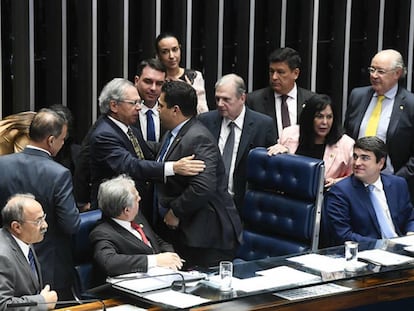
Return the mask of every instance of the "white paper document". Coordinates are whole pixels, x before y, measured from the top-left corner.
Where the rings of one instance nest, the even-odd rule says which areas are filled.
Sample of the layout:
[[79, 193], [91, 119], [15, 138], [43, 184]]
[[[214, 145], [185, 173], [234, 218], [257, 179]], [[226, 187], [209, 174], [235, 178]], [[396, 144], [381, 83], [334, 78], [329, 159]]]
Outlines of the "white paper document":
[[201, 304], [209, 301], [208, 299], [202, 298], [198, 296], [192, 295], [171, 290], [165, 291], [146, 294], [145, 298], [152, 301], [160, 303], [165, 304], [179, 308], [187, 308]]
[[138, 294], [146, 292], [170, 287], [175, 281], [192, 281], [204, 279], [207, 276], [203, 273], [195, 271], [183, 272], [185, 271], [176, 271], [164, 268], [153, 268], [148, 271], [148, 273], [131, 273], [107, 278], [107, 282], [112, 284], [113, 287], [133, 294]]
[[312, 284], [310, 283], [318, 282], [321, 280], [320, 276], [308, 273], [286, 266], [282, 266], [274, 268], [260, 271], [255, 273], [259, 276], [243, 279], [237, 279], [233, 284], [233, 289], [248, 292], [258, 291], [263, 290], [284, 287], [291, 285]]
[[143, 308], [142, 308], [128, 304], [124, 304], [122, 305], [111, 307], [106, 308], [106, 310], [113, 311], [143, 311], [148, 310]]
[[383, 250], [379, 249], [374, 249], [372, 250], [368, 250], [360, 252], [358, 255], [359, 258], [364, 259], [375, 264], [384, 266], [388, 266], [404, 264], [412, 262], [414, 262], [414, 258], [408, 256], [397, 254]]
[[285, 299], [292, 300], [304, 299], [308, 298], [321, 296], [338, 293], [352, 290], [352, 288], [347, 287], [338, 285], [333, 283], [327, 283], [329, 284], [317, 285], [303, 288], [288, 290], [273, 294]]
[[[346, 266], [346, 262], [344, 258], [335, 258], [323, 255], [317, 254], [307, 254], [303, 255], [294, 257], [287, 259], [290, 261], [296, 262], [314, 270], [322, 272], [330, 272], [343, 271]], [[361, 265], [365, 265], [362, 262]]]
[[404, 236], [392, 239], [389, 241], [396, 243], [406, 245], [414, 245], [414, 235], [407, 235], [409, 236]]

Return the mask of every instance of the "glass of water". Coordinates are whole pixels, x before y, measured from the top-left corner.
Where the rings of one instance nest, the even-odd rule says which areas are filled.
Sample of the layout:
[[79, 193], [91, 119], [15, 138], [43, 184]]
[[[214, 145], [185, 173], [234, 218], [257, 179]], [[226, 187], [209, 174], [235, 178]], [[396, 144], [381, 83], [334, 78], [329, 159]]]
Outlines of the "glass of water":
[[232, 288], [233, 265], [231, 261], [221, 261], [220, 264], [219, 268], [220, 280], [221, 280], [220, 285], [220, 289], [223, 291], [230, 291]]

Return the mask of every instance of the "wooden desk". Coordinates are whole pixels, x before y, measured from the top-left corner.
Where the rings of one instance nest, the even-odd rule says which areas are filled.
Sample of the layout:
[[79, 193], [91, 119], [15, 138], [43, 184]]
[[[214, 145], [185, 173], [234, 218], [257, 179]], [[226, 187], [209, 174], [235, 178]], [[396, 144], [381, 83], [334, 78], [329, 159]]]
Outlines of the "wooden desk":
[[[232, 301], [218, 302], [211, 305], [203, 306], [191, 309], [200, 311], [209, 310], [233, 310], [237, 311], [250, 310], [263, 310], [298, 311], [319, 310], [317, 311], [339, 310], [371, 304], [389, 301], [394, 301], [406, 298], [414, 297], [414, 269], [409, 270], [393, 271], [349, 280], [337, 281], [335, 283], [345, 286], [352, 287], [352, 291], [317, 298], [313, 298], [297, 301], [289, 301], [278, 297], [269, 293], [260, 294], [252, 296], [240, 297]], [[58, 310], [84, 311], [89, 310], [102, 310], [102, 304], [98, 302], [67, 308], [57, 309]], [[121, 300], [109, 299], [104, 301], [107, 307], [122, 304]], [[154, 306], [148, 310], [162, 310], [162, 308]]]

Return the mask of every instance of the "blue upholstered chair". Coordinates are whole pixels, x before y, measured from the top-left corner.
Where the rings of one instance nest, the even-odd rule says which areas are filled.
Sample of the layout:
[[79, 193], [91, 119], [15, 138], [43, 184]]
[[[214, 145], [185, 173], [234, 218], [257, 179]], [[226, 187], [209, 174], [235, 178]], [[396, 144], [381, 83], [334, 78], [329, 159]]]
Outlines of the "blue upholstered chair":
[[248, 157], [247, 178], [248, 184], [241, 216], [244, 226], [242, 244], [239, 249], [237, 257], [244, 260], [251, 260], [303, 252], [318, 249], [320, 223], [321, 209], [323, 198], [324, 172], [324, 161], [303, 156], [288, 154], [282, 154], [275, 156], [268, 156], [265, 148], [256, 148], [251, 150]]
[[101, 210], [91, 210], [80, 214], [81, 223], [78, 233], [73, 236], [72, 243], [73, 256], [74, 260], [75, 280], [75, 285], [73, 291], [75, 298], [82, 299], [89, 298], [91, 297], [85, 293], [89, 288], [93, 287], [92, 281], [93, 255], [93, 250], [89, 240], [89, 234], [102, 215]]

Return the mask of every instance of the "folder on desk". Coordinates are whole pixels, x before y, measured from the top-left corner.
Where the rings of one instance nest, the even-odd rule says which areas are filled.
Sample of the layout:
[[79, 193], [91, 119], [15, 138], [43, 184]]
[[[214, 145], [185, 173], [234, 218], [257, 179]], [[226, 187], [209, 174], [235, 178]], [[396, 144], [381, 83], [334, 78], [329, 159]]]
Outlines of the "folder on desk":
[[185, 271], [174, 271], [170, 269], [160, 268], [150, 269], [149, 273], [131, 273], [107, 278], [107, 282], [111, 284], [113, 288], [121, 290], [131, 294], [138, 295], [151, 291], [168, 288], [175, 282], [185, 282], [185, 283], [204, 279], [206, 275], [197, 271], [183, 272]]

